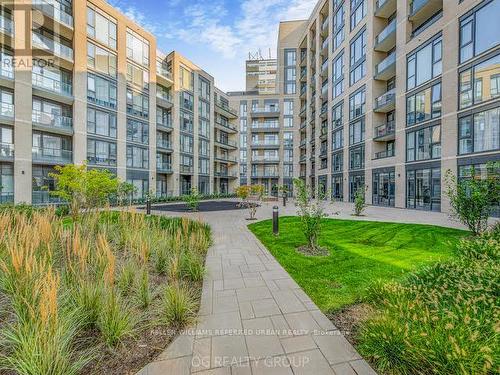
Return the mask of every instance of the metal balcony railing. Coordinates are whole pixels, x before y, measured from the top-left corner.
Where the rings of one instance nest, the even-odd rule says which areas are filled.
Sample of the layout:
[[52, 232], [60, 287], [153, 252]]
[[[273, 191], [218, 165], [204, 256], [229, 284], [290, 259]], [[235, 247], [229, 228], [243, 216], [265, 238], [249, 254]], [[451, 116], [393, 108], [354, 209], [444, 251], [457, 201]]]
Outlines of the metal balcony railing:
[[0, 143], [0, 158], [2, 158], [9, 159], [14, 157], [14, 145], [9, 143]]
[[47, 162], [56, 164], [61, 163], [63, 164], [72, 162], [72, 151], [68, 150], [50, 148], [32, 147], [32, 156], [34, 161], [41, 162]]
[[73, 126], [72, 118], [58, 114], [48, 113], [38, 110], [32, 109], [32, 122], [38, 124], [45, 126], [53, 127], [67, 130], [71, 130]]
[[375, 104], [375, 108], [379, 108], [387, 105], [395, 101], [395, 89], [392, 89], [387, 92], [376, 98]]
[[167, 149], [167, 150], [172, 149], [172, 145], [170, 141], [167, 140], [157, 139], [157, 141], [156, 143], [158, 148]]
[[162, 172], [168, 173], [172, 172], [172, 167], [171, 163], [167, 162], [157, 162], [156, 166], [157, 170], [157, 171]]
[[375, 153], [375, 155], [374, 159], [380, 159], [394, 156], [395, 154], [395, 150], [393, 149], [389, 149], [391, 150], [386, 150], [379, 152]]
[[385, 137], [387, 136], [395, 133], [395, 121], [389, 121], [388, 123], [378, 126], [375, 129], [374, 138], [378, 138]]
[[12, 20], [8, 18], [4, 15], [1, 15], [0, 18], [0, 30], [6, 34], [13, 35], [14, 29], [14, 24]]
[[9, 118], [14, 118], [14, 106], [13, 104], [5, 103], [1, 102], [3, 103], [0, 103], [0, 114], [2, 117]]

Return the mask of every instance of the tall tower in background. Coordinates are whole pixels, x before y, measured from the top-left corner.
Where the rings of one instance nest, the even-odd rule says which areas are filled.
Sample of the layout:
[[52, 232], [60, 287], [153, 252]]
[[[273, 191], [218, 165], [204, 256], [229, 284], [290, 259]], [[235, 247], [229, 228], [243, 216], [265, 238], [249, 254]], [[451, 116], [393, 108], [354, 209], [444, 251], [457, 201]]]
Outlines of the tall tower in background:
[[272, 59], [270, 55], [268, 59], [263, 58], [260, 51], [254, 54], [249, 53], [249, 57], [246, 63], [246, 91], [258, 91], [259, 94], [272, 94], [276, 92], [277, 59]]

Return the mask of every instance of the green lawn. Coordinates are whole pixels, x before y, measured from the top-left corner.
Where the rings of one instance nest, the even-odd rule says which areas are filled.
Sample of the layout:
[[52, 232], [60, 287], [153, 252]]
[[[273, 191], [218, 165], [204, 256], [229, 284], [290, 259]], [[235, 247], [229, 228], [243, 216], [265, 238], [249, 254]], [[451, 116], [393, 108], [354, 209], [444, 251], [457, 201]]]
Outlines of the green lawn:
[[422, 265], [451, 256], [459, 239], [469, 232], [435, 226], [408, 224], [346, 220], [324, 219], [319, 244], [329, 250], [330, 256], [312, 257], [300, 254], [295, 249], [307, 242], [301, 231], [299, 217], [282, 217], [280, 221], [280, 237], [272, 236], [272, 221], [268, 220], [249, 225], [250, 229], [271, 252], [295, 280], [324, 312], [330, 312], [354, 303], [364, 296], [367, 287], [376, 280], [388, 280], [401, 277], [404, 273]]

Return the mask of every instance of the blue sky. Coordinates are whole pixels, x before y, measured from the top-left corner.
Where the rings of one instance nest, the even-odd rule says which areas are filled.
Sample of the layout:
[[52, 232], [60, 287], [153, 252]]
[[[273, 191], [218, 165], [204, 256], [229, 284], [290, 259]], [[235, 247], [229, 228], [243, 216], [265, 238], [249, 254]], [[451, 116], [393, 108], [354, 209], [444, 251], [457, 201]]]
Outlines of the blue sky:
[[226, 91], [241, 90], [245, 89], [244, 65], [249, 53], [261, 50], [263, 57], [267, 57], [271, 48], [272, 58], [276, 57], [276, 43], [279, 20], [292, 20], [308, 18], [317, 0], [194, 0], [107, 0], [112, 4], [149, 31], [156, 35], [160, 51], [168, 52], [175, 49], [214, 76], [218, 87]]

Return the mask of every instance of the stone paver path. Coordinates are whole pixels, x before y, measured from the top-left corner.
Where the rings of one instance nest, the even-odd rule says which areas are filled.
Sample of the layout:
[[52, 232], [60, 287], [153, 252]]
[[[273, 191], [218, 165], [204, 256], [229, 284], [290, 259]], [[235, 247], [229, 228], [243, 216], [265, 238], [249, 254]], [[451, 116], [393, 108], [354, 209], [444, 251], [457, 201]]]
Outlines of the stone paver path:
[[[140, 371], [138, 375], [182, 375], [186, 374], [211, 375], [261, 375], [268, 374], [321, 375], [376, 374], [371, 368], [265, 248], [247, 228], [246, 211], [225, 212], [190, 215], [210, 223], [213, 229], [214, 241], [206, 259], [207, 273], [203, 285], [200, 314], [197, 326], [181, 335], [154, 361]], [[258, 218], [270, 218], [271, 204], [267, 204], [258, 211]], [[288, 206], [285, 211], [291, 214], [296, 210]]]

